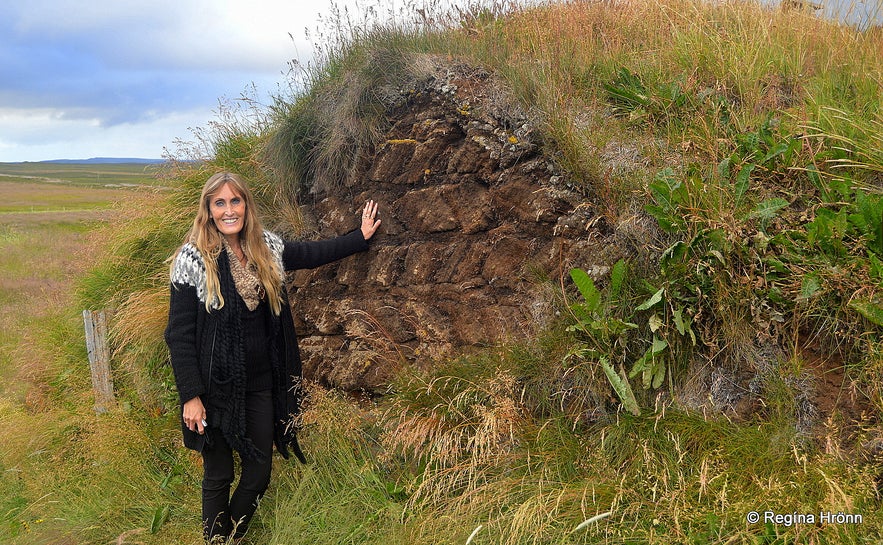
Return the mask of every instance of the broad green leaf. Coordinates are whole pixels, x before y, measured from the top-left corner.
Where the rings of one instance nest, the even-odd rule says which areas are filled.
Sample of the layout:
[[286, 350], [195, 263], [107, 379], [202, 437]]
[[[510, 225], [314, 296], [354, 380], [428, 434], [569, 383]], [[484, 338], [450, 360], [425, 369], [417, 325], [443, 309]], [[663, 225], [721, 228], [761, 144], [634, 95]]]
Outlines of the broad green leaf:
[[655, 217], [661, 228], [669, 232], [676, 232], [685, 228], [685, 221], [679, 209], [680, 205], [686, 203], [689, 198], [689, 192], [682, 182], [677, 178], [673, 169], [669, 167], [658, 172], [654, 179], [649, 185], [650, 192], [654, 203], [645, 205], [645, 210]]
[[570, 271], [572, 280], [579, 290], [585, 301], [585, 306], [589, 312], [594, 312], [598, 309], [600, 302], [600, 294], [596, 288], [593, 281], [586, 272], [579, 268], [575, 268]]
[[615, 392], [626, 410], [636, 416], [640, 416], [640, 409], [635, 398], [628, 379], [622, 371], [618, 375], [607, 358], [602, 356], [599, 360], [603, 370]]
[[790, 203], [786, 200], [782, 198], [771, 198], [758, 203], [753, 210], [747, 217], [749, 219], [759, 219], [763, 222], [767, 222], [775, 217], [778, 211], [788, 206]]
[[860, 313], [860, 314], [871, 322], [878, 326], [883, 326], [883, 308], [878, 304], [867, 299], [854, 299], [849, 302], [848, 306]]
[[666, 370], [666, 365], [664, 359], [659, 359], [655, 364], [654, 373], [651, 384], [652, 388], [657, 389], [661, 386], [665, 376]]
[[649, 187], [654, 198], [659, 205], [671, 212], [676, 210], [679, 204], [683, 204], [688, 196], [687, 191], [682, 182], [677, 178], [673, 169], [667, 167], [658, 173], [654, 178]]
[[798, 298], [801, 299], [808, 299], [814, 296], [822, 288], [822, 280], [818, 273], [813, 272], [805, 275], [804, 276], [801, 282], [801, 289]]
[[618, 335], [624, 332], [629, 329], [636, 329], [638, 328], [637, 324], [632, 323], [623, 321], [615, 318], [608, 318], [604, 321], [610, 333], [614, 335]]
[[570, 306], [571, 313], [572, 312], [577, 322], [574, 326], [574, 330], [587, 327], [588, 323], [592, 320], [593, 316], [591, 312], [587, 309], [585, 304], [579, 303], [575, 303]]
[[761, 161], [761, 164], [768, 165], [770, 161], [774, 158], [779, 156], [787, 152], [791, 147], [792, 143], [789, 139], [789, 141], [781, 142], [774, 146]]
[[624, 282], [627, 270], [627, 266], [624, 260], [620, 259], [612, 268], [608, 293], [608, 300], [612, 302], [617, 301], [621, 292], [622, 286]]
[[669, 265], [683, 261], [689, 249], [688, 245], [683, 241], [677, 241], [663, 252], [660, 258], [660, 267], [665, 270]]
[[639, 358], [632, 364], [632, 368], [629, 373], [629, 378], [633, 378], [639, 373], [643, 372], [647, 368], [647, 363], [652, 356], [651, 348], [648, 348], [643, 355]]
[[750, 176], [756, 165], [752, 163], [751, 164], [745, 165], [739, 172], [736, 177], [734, 200], [737, 207], [741, 202], [742, 198], [748, 189], [750, 180]]
[[657, 355], [668, 347], [668, 343], [663, 339], [661, 339], [654, 335], [653, 342], [651, 348], [651, 352], [653, 356]]
[[664, 292], [664, 288], [660, 288], [655, 294], [638, 306], [635, 310], [638, 311], [646, 310], [650, 308], [659, 303], [662, 299]]
[[647, 389], [651, 386], [653, 377], [655, 373], [655, 367], [653, 363], [651, 359], [650, 365], [645, 366], [642, 376], [642, 388]]
[[674, 216], [667, 211], [664, 207], [649, 204], [645, 206], [645, 211], [656, 219], [661, 229], [669, 233], [674, 233], [681, 230], [682, 221], [674, 219]]
[[694, 346], [696, 345], [696, 337], [691, 326], [692, 320], [689, 316], [685, 318], [682, 309], [673, 310], [673, 314], [676, 327], [678, 331], [682, 336], [688, 333]]
[[657, 361], [654, 357], [666, 349], [668, 345], [666, 341], [654, 335], [653, 344], [639, 359], [635, 361], [629, 374], [629, 378], [634, 378], [639, 373], [641, 373], [642, 385], [645, 389], [651, 387], [654, 382], [654, 378], [659, 371], [657, 366], [661, 364], [661, 361]]
[[684, 335], [686, 331], [684, 322], [682, 317], [683, 312], [681, 309], [673, 310], [673, 316], [676, 328], [680, 335]]
[[788, 266], [780, 260], [773, 257], [769, 257], [762, 260], [764, 264], [768, 267], [770, 271], [780, 274], [787, 274], [789, 270]]
[[159, 507], [154, 511], [151, 522], [150, 529], [151, 534], [157, 534], [163, 525], [168, 521], [170, 514], [170, 508], [167, 504]]

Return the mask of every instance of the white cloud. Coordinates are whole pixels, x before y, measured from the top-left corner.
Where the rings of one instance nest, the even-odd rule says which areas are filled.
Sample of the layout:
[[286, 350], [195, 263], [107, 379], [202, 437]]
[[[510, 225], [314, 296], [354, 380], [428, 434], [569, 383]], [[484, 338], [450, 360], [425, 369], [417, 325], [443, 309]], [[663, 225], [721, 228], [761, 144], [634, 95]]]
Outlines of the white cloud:
[[215, 118], [213, 111], [221, 99], [238, 97], [252, 84], [260, 98], [276, 92], [292, 59], [299, 55], [303, 61], [310, 57], [310, 46], [303, 36], [303, 29], [315, 23], [321, 4], [292, 1], [133, 0], [82, 2], [63, 0], [31, 0], [27, 2], [5, 2], [0, 5], [0, 109], [0, 161], [37, 160], [99, 156], [160, 156], [164, 148], [173, 146], [175, 139], [191, 137], [190, 128], [204, 126]]
[[[304, 29], [314, 25], [322, 9], [327, 10], [332, 3], [304, 3], [290, 0], [224, 1], [201, 0], [153, 1], [136, 0], [84, 2], [74, 4], [60, 0], [32, 0], [28, 2], [17, 2], [0, 9], [0, 16], [6, 18], [10, 33], [20, 40], [40, 39], [46, 42], [66, 43], [80, 47], [116, 65], [150, 67], [161, 66], [170, 68], [280, 70], [286, 61], [300, 54], [306, 57], [309, 53], [309, 45], [304, 36]], [[355, 4], [351, 0], [340, 4]]]
[[69, 0], [25, 0], [0, 2], [0, 161], [38, 160], [103, 156], [157, 157], [177, 139], [189, 139], [191, 127], [203, 127], [215, 119], [218, 100], [238, 98], [253, 83], [259, 100], [277, 92], [277, 86], [285, 84], [290, 60], [297, 58], [303, 65], [314, 58], [305, 28], [313, 41], [333, 37], [337, 16], [364, 23], [364, 12], [387, 18], [427, 1], [438, 7], [458, 0], [254, 0], [99, 0], [84, 2]]
[[0, 162], [37, 161], [49, 159], [75, 159], [99, 156], [161, 158], [166, 150], [175, 151], [177, 139], [188, 140], [193, 138], [191, 130], [205, 125], [206, 121], [215, 117], [212, 110], [204, 109], [168, 114], [159, 113], [147, 120], [136, 123], [125, 123], [105, 128], [97, 117], [69, 118], [64, 112], [48, 109], [14, 110], [0, 108]]

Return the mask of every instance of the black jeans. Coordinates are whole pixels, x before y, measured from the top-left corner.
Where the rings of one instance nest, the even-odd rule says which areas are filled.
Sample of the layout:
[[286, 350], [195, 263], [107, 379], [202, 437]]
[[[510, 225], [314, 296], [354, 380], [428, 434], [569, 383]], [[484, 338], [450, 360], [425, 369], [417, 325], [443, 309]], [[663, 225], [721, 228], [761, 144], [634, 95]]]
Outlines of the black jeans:
[[271, 390], [248, 392], [246, 396], [246, 434], [264, 456], [259, 460], [242, 459], [240, 479], [231, 497], [230, 490], [235, 477], [233, 451], [219, 434], [213, 437], [212, 446], [206, 445], [202, 452], [204, 471], [202, 487], [202, 503], [204, 536], [207, 542], [219, 536], [226, 538], [235, 530], [235, 538], [244, 535], [261, 497], [268, 487], [271, 473], [273, 440], [273, 408]]

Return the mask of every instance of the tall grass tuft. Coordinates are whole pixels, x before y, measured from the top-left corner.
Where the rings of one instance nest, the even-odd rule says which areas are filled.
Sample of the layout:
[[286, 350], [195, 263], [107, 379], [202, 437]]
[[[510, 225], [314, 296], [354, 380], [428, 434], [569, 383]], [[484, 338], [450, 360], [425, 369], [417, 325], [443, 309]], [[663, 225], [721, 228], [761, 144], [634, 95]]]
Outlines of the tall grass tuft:
[[396, 481], [395, 476], [378, 459], [377, 429], [356, 406], [339, 394], [313, 386], [309, 394], [309, 407], [303, 418], [304, 430], [301, 434], [301, 442], [309, 461], [306, 466], [283, 465], [277, 472], [273, 493], [265, 499], [259, 523], [266, 528], [270, 536], [266, 543], [276, 544], [306, 542], [329, 545], [343, 543], [401, 543], [410, 542], [405, 522], [408, 517], [403, 504], [405, 483]]

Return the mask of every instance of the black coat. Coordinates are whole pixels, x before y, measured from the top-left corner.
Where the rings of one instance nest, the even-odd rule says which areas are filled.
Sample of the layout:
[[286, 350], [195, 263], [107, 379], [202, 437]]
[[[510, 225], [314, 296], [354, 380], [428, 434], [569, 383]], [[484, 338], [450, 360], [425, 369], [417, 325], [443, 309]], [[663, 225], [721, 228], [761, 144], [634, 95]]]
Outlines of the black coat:
[[[234, 355], [243, 353], [242, 338], [238, 312], [243, 303], [236, 294], [226, 252], [220, 252], [217, 263], [221, 291], [225, 296], [225, 305], [210, 312], [206, 309], [205, 268], [203, 258], [193, 244], [186, 243], [176, 257], [172, 272], [169, 318], [165, 336], [181, 405], [199, 395], [205, 407], [210, 433], [219, 430], [224, 438], [243, 455], [250, 455], [240, 408], [245, 402], [245, 383], [222, 375], [221, 370], [235, 368], [237, 359]], [[277, 450], [287, 459], [289, 445], [300, 460], [305, 461], [297, 442], [293, 418], [298, 414], [302, 395], [301, 376], [301, 361], [293, 321], [283, 283], [283, 301], [280, 316], [271, 315], [269, 346], [273, 368], [274, 439]], [[265, 232], [264, 239], [284, 271], [314, 268], [368, 249], [368, 244], [359, 229], [342, 236], [322, 241], [284, 241], [273, 233]], [[214, 433], [200, 435], [184, 426], [182, 418], [182, 429], [185, 447], [201, 451], [207, 441], [219, 436]]]

